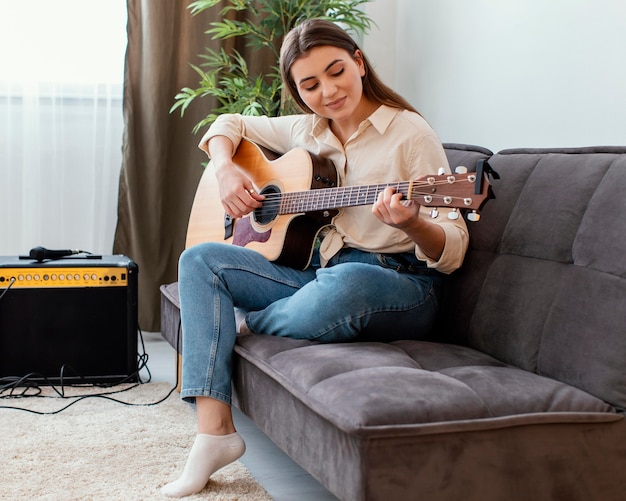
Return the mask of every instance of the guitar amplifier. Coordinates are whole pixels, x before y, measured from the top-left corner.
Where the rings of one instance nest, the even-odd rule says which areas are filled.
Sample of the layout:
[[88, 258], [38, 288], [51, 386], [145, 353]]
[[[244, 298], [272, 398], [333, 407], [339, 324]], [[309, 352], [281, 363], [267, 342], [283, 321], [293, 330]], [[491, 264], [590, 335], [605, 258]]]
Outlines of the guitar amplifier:
[[0, 378], [34, 380], [41, 384], [115, 383], [138, 381], [137, 335], [138, 331], [137, 309], [138, 267], [131, 259], [123, 255], [107, 256], [88, 255], [84, 258], [76, 257], [38, 262], [29, 258], [11, 257], [0, 257]]

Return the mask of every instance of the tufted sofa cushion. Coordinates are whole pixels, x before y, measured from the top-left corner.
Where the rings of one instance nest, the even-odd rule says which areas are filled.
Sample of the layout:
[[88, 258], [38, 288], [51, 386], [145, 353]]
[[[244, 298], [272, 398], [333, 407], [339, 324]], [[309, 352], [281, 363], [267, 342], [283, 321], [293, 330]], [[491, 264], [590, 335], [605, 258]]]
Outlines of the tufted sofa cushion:
[[[494, 183], [497, 199], [485, 206], [481, 222], [472, 226], [470, 250], [463, 268], [452, 276], [445, 293], [442, 310], [447, 313], [440, 326], [439, 335], [474, 348], [503, 362], [578, 387], [619, 408], [626, 408], [626, 302], [626, 254], [624, 245], [626, 232], [626, 148], [601, 147], [568, 149], [526, 149], [506, 150], [493, 156], [489, 162], [502, 178]], [[456, 309], [460, 314], [450, 315]]]
[[[346, 432], [358, 435], [378, 433], [379, 428], [426, 425], [444, 422], [456, 422], [542, 413], [608, 413], [602, 417], [588, 416], [591, 421], [616, 419], [612, 407], [601, 400], [569, 385], [506, 364], [470, 348], [446, 344], [416, 341], [400, 341], [389, 344], [375, 343], [316, 344], [309, 341], [247, 335], [238, 337], [236, 350], [238, 355], [260, 368], [313, 410]], [[573, 416], [554, 414], [555, 421], [570, 420]]]

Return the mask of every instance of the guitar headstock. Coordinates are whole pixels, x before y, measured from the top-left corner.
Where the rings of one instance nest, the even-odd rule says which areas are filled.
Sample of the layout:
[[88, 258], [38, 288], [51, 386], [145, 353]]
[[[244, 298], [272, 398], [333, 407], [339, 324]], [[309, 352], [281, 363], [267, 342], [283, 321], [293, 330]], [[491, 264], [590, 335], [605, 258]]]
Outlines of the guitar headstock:
[[448, 214], [449, 219], [458, 219], [460, 210], [468, 210], [467, 219], [471, 221], [477, 221], [481, 218], [478, 212], [489, 199], [494, 197], [486, 172], [467, 172], [466, 167], [458, 167], [454, 173], [448, 174], [430, 175], [411, 182], [408, 191], [408, 197], [427, 207], [433, 207], [436, 214], [436, 208], [448, 208], [455, 209]]

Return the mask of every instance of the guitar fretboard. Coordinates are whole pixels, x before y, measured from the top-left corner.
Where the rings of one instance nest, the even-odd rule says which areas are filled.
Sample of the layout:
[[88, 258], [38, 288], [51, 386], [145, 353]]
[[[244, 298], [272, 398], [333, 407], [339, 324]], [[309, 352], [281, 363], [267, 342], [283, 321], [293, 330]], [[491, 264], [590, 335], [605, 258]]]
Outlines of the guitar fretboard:
[[353, 186], [320, 189], [302, 192], [293, 192], [280, 194], [280, 203], [279, 214], [294, 214], [302, 212], [309, 212], [372, 204], [376, 201], [378, 194], [387, 187], [394, 187], [396, 191], [402, 193], [405, 198], [409, 198], [410, 186], [413, 182], [399, 182], [395, 183]]

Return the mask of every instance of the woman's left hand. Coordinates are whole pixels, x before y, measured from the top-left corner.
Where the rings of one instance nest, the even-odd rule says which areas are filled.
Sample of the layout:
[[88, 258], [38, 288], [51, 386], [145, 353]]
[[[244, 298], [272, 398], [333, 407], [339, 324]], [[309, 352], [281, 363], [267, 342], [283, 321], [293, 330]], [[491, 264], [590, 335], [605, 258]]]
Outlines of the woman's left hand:
[[397, 192], [393, 187], [386, 187], [378, 196], [372, 208], [373, 214], [384, 223], [405, 232], [422, 250], [425, 254], [434, 260], [438, 260], [443, 252], [446, 238], [444, 230], [438, 225], [419, 216], [421, 205], [413, 200], [404, 199], [402, 194]]
[[386, 187], [378, 196], [376, 201], [372, 207], [373, 214], [384, 223], [401, 230], [405, 230], [417, 221], [414, 220], [419, 217], [420, 205], [413, 200], [404, 199], [402, 194], [398, 192], [392, 187]]

